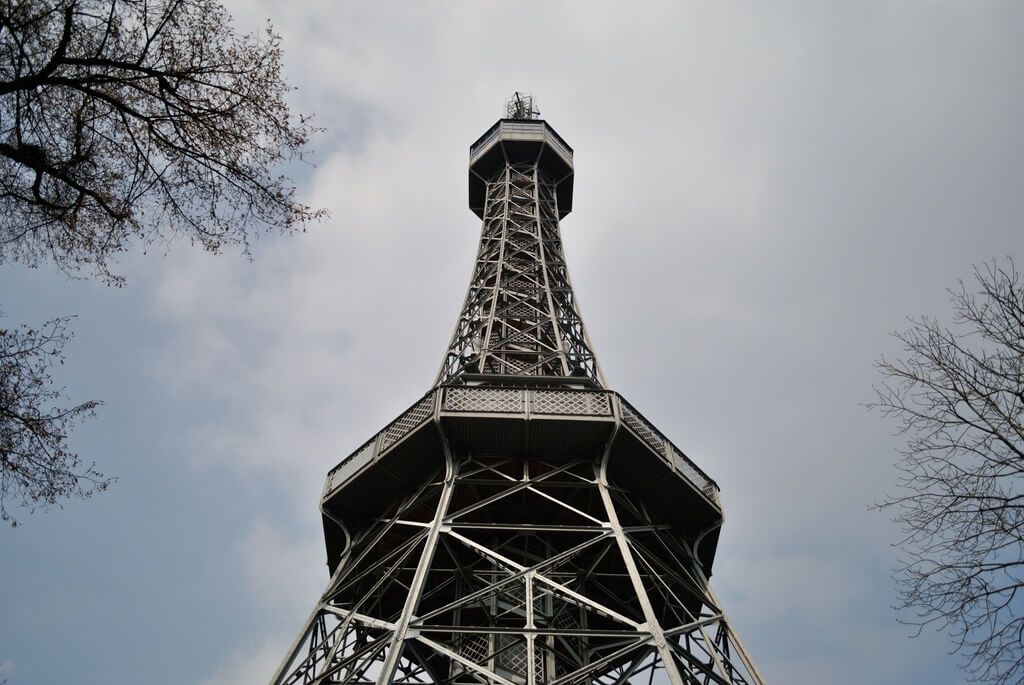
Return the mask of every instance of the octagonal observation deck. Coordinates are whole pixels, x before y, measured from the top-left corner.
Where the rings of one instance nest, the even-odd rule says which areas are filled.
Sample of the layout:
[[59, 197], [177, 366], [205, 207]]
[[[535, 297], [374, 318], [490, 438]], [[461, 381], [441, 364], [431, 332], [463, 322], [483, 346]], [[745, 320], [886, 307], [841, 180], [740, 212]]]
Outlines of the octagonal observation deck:
[[609, 448], [609, 477], [645, 495], [645, 504], [691, 541], [708, 534], [696, 552], [706, 573], [710, 574], [723, 514], [716, 483], [615, 391], [554, 385], [564, 379], [551, 377], [531, 387], [443, 386], [433, 388], [411, 407], [337, 465], [327, 475], [321, 501], [328, 552], [328, 563], [333, 571], [345, 542], [330, 519], [358, 524], [383, 514], [381, 507], [417, 485], [443, 464], [445, 447], [458, 454], [488, 455], [501, 445], [496, 457], [523, 457], [553, 460], [587, 457], [598, 458]]
[[483, 219], [487, 181], [507, 164], [526, 163], [535, 163], [555, 181], [559, 220], [571, 211], [573, 192], [573, 150], [545, 120], [501, 119], [471, 145], [469, 171], [469, 207], [479, 218]]

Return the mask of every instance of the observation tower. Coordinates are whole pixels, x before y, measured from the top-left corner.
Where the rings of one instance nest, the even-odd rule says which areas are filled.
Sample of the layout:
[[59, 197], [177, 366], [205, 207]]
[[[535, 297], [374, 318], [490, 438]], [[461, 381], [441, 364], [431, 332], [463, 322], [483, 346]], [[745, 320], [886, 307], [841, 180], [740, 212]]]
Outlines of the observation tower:
[[532, 98], [517, 93], [507, 104], [507, 113], [469, 148], [469, 206], [483, 223], [470, 285], [433, 388], [328, 472], [321, 502], [330, 582], [272, 680], [271, 685], [425, 683], [526, 685], [555, 684], [763, 684], [708, 583], [723, 517], [717, 484], [619, 394], [607, 388], [582, 321], [566, 267], [558, 223], [573, 209], [573, 150], [535, 110]]

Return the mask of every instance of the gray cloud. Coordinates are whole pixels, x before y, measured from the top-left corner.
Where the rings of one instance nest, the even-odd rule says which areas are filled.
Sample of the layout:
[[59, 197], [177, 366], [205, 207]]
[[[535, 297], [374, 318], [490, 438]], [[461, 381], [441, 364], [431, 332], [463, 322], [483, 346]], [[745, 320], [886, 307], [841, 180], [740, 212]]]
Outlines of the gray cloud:
[[[515, 89], [532, 89], [548, 121], [576, 148], [576, 209], [562, 224], [572, 273], [594, 344], [610, 382], [721, 483], [727, 515], [714, 583], [754, 656], [772, 683], [961, 682], [940, 635], [909, 640], [890, 610], [894, 528], [866, 507], [890, 489], [896, 439], [859, 404], [871, 399], [872, 359], [894, 348], [888, 335], [910, 314], [946, 312], [945, 290], [975, 262], [1021, 251], [1024, 170], [1021, 10], [1011, 5], [900, 2], [762, 5], [651, 3], [629, 11], [616, 3], [398, 4], [338, 5], [323, 0], [284, 15], [274, 3], [233, 5], [240, 25], [253, 26], [269, 15], [283, 33], [297, 101], [330, 127], [307, 174], [309, 201], [331, 207], [333, 220], [293, 240], [269, 238], [256, 246], [256, 264], [176, 249], [162, 261], [130, 259], [131, 301], [82, 324], [85, 339], [112, 320], [138, 328], [150, 354], [127, 358], [133, 379], [99, 388], [109, 398], [124, 388], [167, 409], [167, 423], [138, 419], [165, 448], [139, 471], [166, 469], [209, 528], [166, 523], [166, 534], [188, 536], [177, 548], [194, 570], [176, 575], [180, 596], [211, 591], [217, 599], [165, 609], [166, 640], [210, 614], [244, 617], [246, 627], [183, 643], [198, 654], [189, 670], [168, 670], [153, 682], [246, 683], [280, 655], [326, 580], [315, 506], [324, 472], [424, 392], [433, 378], [467, 283], [479, 226], [465, 207], [466, 148], [499, 114], [502, 101]], [[126, 513], [117, 493], [84, 505], [99, 527]], [[117, 452], [122, 414], [105, 412], [96, 447]], [[19, 669], [42, 669], [37, 651], [0, 632]], [[114, 592], [98, 615], [117, 622], [127, 601]], [[78, 682], [100, 682], [103, 671], [86, 659], [76, 673]], [[18, 574], [30, 574], [43, 559], [20, 551]], [[161, 546], [141, 539], [133, 553], [157, 559]], [[122, 566], [131, 557], [113, 541], [107, 553]], [[211, 582], [214, 563], [237, 587]], [[43, 279], [39, 291], [75, 289]]]

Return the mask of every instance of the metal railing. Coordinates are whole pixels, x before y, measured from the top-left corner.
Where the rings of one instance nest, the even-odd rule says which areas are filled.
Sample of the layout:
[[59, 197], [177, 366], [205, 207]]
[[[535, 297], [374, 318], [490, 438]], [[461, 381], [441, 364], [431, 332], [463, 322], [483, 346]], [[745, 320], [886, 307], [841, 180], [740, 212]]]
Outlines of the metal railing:
[[435, 391], [431, 390], [411, 407], [342, 461], [328, 473], [323, 494], [324, 498], [368, 464], [374, 461], [392, 448], [406, 436], [432, 417]]
[[653, 450], [661, 455], [671, 467], [700, 490], [718, 505], [718, 485], [677, 447], [654, 427], [633, 407], [624, 399], [618, 396], [621, 403], [623, 423]]
[[475, 142], [470, 146], [470, 159], [472, 163], [479, 152], [487, 148], [496, 138], [506, 135], [512, 137], [521, 136], [542, 141], [550, 146], [571, 164], [573, 157], [573, 150], [552, 128], [543, 121], [518, 121], [500, 120]]
[[332, 492], [357, 472], [393, 448], [405, 437], [433, 416], [436, 401], [440, 404], [441, 414], [488, 414], [582, 417], [613, 417], [617, 406], [624, 426], [665, 461], [667, 466], [718, 505], [718, 486], [712, 479], [616, 392], [601, 390], [510, 388], [443, 386], [432, 390], [328, 473], [323, 496]]

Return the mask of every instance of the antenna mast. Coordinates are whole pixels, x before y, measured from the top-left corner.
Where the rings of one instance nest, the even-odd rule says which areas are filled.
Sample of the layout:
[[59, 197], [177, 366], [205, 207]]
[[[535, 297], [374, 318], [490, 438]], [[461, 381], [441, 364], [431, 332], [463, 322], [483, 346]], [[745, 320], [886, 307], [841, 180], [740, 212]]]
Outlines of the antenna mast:
[[536, 106], [535, 98], [530, 94], [517, 91], [506, 103], [505, 107], [507, 119], [520, 120], [535, 120], [540, 118], [540, 113]]

